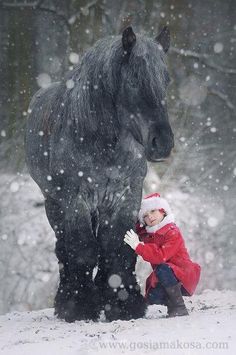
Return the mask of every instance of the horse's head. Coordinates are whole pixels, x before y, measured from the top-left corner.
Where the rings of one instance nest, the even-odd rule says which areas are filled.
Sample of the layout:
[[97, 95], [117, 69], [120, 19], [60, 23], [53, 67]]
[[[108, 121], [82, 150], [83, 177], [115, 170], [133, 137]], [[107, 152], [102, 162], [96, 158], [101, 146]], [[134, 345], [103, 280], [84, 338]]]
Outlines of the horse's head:
[[165, 61], [165, 54], [168, 50], [170, 42], [170, 36], [168, 28], [166, 26], [155, 39], [151, 39], [134, 34], [133, 29], [129, 27], [124, 30], [122, 37], [123, 55], [123, 62], [121, 68], [121, 76], [120, 89], [118, 95], [118, 113], [119, 119], [129, 130], [135, 139], [144, 147], [147, 160], [152, 161], [157, 161], [167, 157], [170, 153], [174, 145], [174, 137], [169, 122], [166, 104], [166, 93], [168, 84], [170, 80]]

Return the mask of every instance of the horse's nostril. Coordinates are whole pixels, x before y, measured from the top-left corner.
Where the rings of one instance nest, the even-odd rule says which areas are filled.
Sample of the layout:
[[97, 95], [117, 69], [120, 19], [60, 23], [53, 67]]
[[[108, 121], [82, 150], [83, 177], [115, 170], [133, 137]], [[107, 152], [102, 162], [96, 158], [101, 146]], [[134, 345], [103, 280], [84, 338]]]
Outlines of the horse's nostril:
[[173, 147], [174, 146], [173, 137], [165, 136], [161, 136], [155, 135], [157, 136], [152, 136], [150, 140], [149, 153], [150, 153], [153, 160], [154, 161], [162, 161], [159, 159], [162, 159], [167, 158], [170, 154]]

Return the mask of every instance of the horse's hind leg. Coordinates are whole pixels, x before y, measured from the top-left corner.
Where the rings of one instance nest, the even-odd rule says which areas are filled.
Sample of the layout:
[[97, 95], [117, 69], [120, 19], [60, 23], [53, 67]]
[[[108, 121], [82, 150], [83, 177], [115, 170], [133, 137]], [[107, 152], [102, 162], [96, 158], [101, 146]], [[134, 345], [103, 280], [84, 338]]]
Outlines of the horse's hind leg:
[[[97, 319], [100, 313], [99, 304], [99, 294], [92, 280], [92, 273], [97, 261], [97, 251], [96, 242], [92, 233], [90, 215], [88, 211], [82, 206], [77, 205], [76, 210], [80, 211], [75, 215], [68, 212], [68, 216], [64, 216], [64, 211], [52, 200], [48, 198], [45, 205], [48, 218], [55, 232], [57, 238], [56, 247], [56, 254], [59, 262], [60, 282], [55, 301], [55, 313], [60, 317], [70, 322], [75, 320], [86, 319]], [[73, 219], [67, 217], [73, 215]]]
[[56, 242], [55, 251], [58, 261], [60, 278], [59, 279], [59, 286], [54, 300], [55, 314], [59, 315], [60, 318], [66, 318], [66, 309], [65, 304], [70, 300], [71, 296], [69, 285], [69, 277], [68, 260], [67, 253], [65, 245], [65, 231], [64, 220], [61, 207], [58, 202], [48, 196], [45, 201], [45, 208], [48, 220], [51, 226], [55, 233], [56, 238]]

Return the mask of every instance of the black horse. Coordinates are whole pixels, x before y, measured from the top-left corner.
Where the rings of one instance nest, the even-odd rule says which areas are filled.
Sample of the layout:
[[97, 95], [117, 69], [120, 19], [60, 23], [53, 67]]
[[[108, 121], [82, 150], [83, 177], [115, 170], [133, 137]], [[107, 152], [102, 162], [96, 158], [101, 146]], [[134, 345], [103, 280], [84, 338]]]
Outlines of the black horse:
[[169, 77], [165, 62], [165, 53], [168, 49], [170, 38], [168, 29], [164, 28], [157, 38], [153, 39], [138, 35], [128, 26], [121, 36], [111, 37], [100, 40], [83, 56], [81, 63], [60, 83], [55, 83], [48, 88], [39, 90], [34, 96], [30, 105], [25, 137], [26, 159], [30, 174], [39, 186], [45, 198], [45, 207], [48, 220], [56, 235], [56, 254], [59, 261], [60, 282], [55, 300], [55, 314], [69, 322], [76, 320], [87, 319], [97, 320], [104, 309], [107, 320], [138, 318], [145, 314], [146, 306], [135, 277], [136, 255], [123, 240], [126, 231], [134, 227], [141, 202], [143, 180], [147, 171], [147, 161], [158, 162], [169, 155], [173, 146], [173, 134], [169, 124], [166, 103], [166, 93]]

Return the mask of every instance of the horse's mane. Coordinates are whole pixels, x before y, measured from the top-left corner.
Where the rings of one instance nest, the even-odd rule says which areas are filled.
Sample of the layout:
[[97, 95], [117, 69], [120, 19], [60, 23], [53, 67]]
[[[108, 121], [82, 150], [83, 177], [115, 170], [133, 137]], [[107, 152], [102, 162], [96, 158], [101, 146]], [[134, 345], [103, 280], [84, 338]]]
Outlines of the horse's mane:
[[[126, 60], [120, 36], [112, 37], [112, 36], [100, 40], [84, 54], [80, 64], [67, 74], [65, 78], [60, 84], [54, 102], [52, 115], [58, 117], [61, 126], [65, 127], [69, 125], [73, 131], [72, 134], [77, 134], [81, 137], [86, 137], [94, 142], [106, 141], [111, 143], [118, 139], [121, 126], [117, 116], [116, 103], [116, 96], [120, 85], [122, 64]], [[129, 62], [127, 77], [131, 81], [135, 78], [137, 85], [142, 86], [143, 95], [149, 95], [150, 102], [154, 102], [161, 99], [164, 94], [167, 70], [165, 71], [164, 55], [151, 44], [152, 40], [146, 37], [138, 36], [137, 42], [128, 58]], [[159, 70], [161, 65], [163, 70]]]
[[81, 138], [87, 137], [88, 141], [97, 141], [104, 138], [113, 140], [119, 136], [120, 125], [116, 117], [115, 100], [116, 91], [118, 87], [118, 74], [121, 63], [122, 53], [122, 49], [120, 39], [108, 38], [99, 41], [85, 53], [80, 64], [79, 64], [71, 71], [66, 75], [64, 80], [60, 83], [53, 101], [51, 114], [48, 118], [51, 126], [50, 131], [57, 131], [66, 127], [70, 126], [72, 135], [76, 134]]

